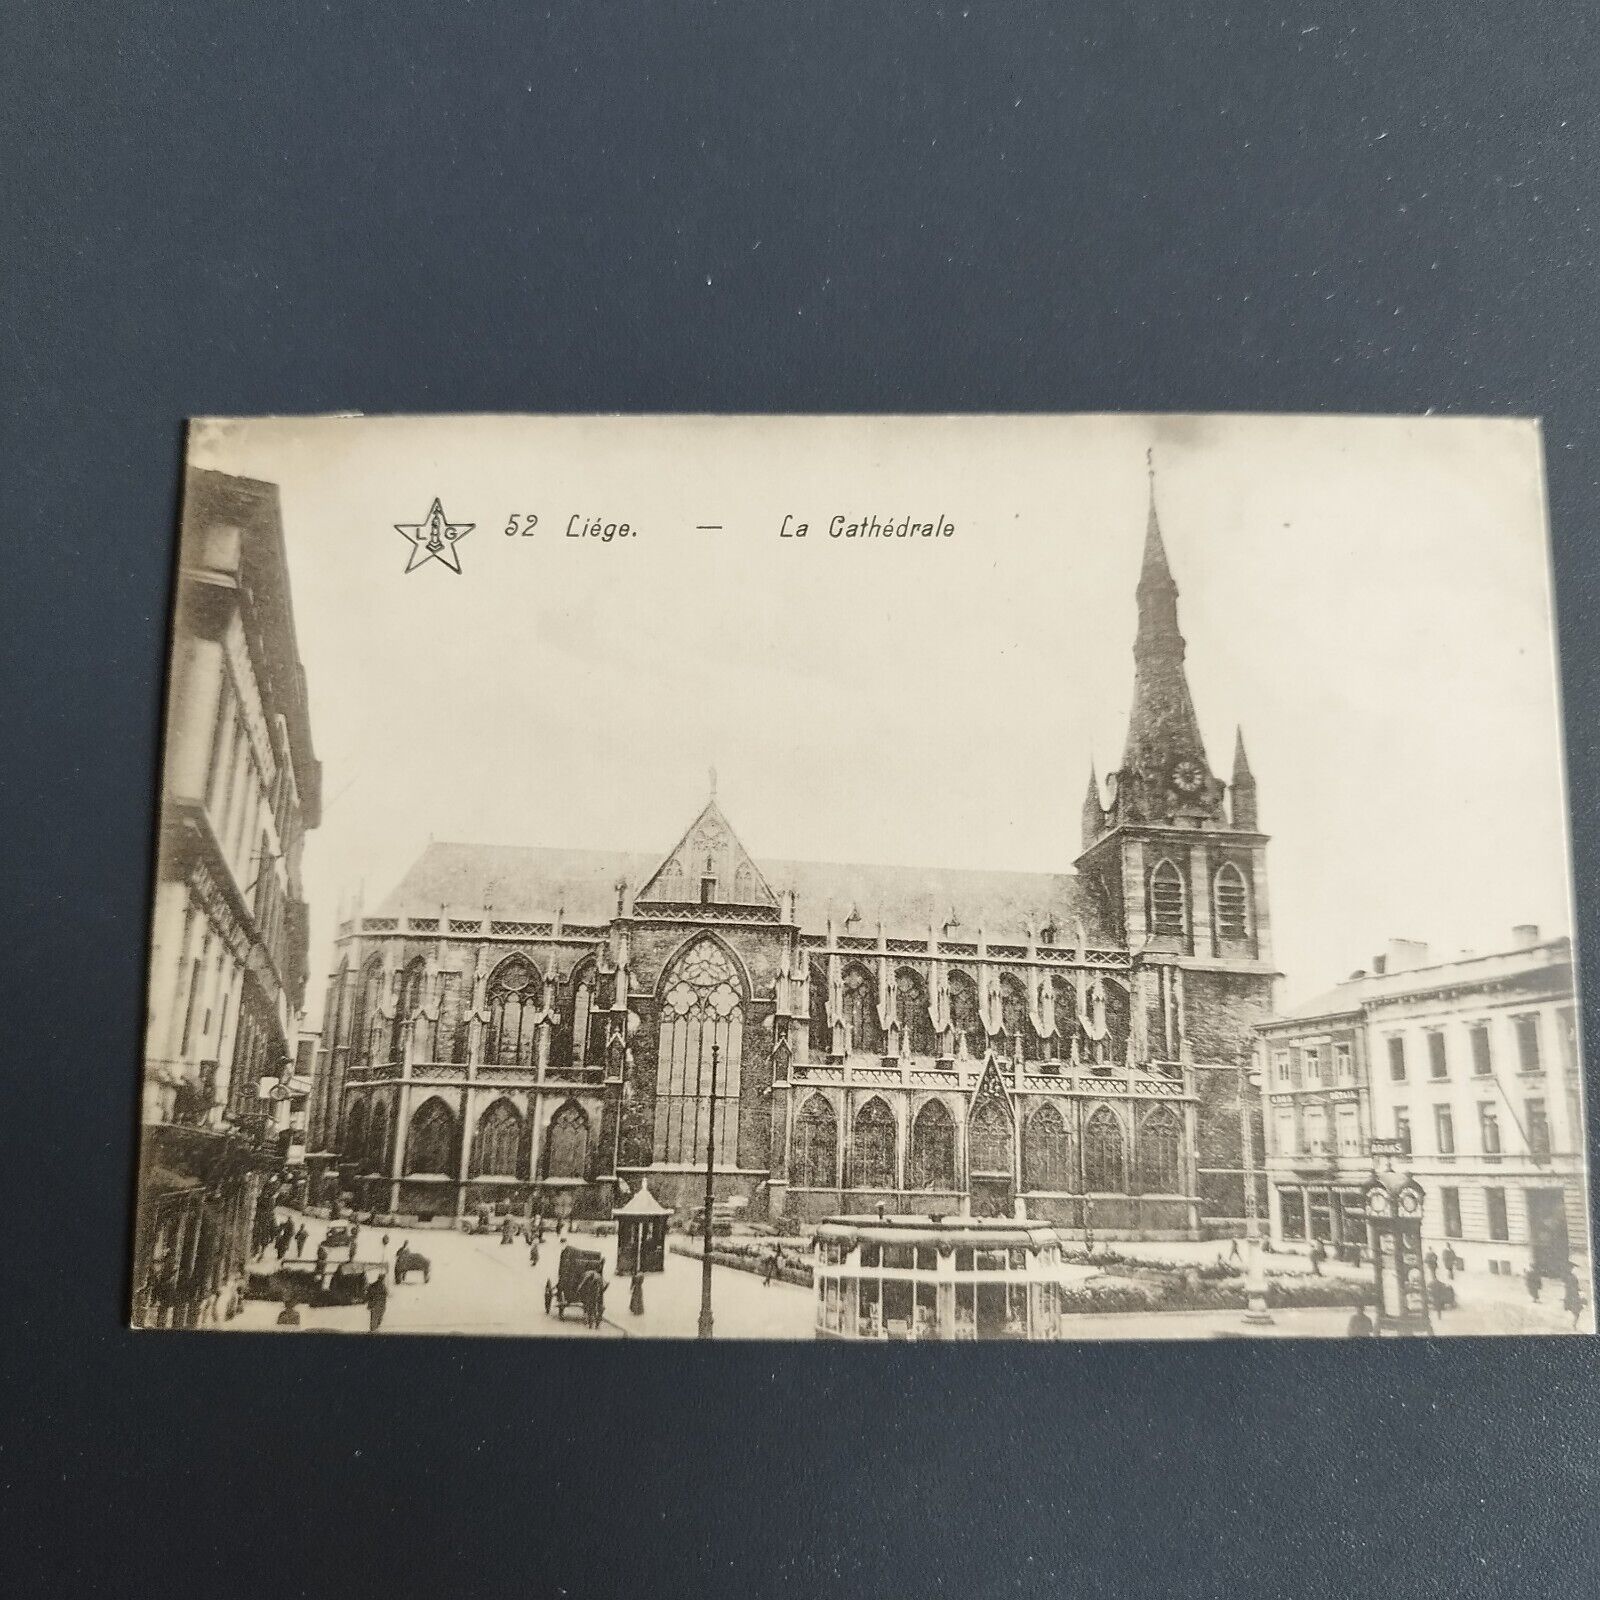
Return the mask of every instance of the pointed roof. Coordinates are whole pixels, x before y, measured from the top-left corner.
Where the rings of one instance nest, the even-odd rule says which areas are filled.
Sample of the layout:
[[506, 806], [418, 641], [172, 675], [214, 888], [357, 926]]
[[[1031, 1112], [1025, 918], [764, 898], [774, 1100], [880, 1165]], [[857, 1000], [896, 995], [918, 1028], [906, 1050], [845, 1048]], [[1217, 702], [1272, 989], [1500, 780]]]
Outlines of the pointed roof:
[[612, 1217], [631, 1216], [642, 1216], [651, 1217], [669, 1214], [669, 1209], [660, 1203], [649, 1189], [648, 1180], [640, 1182], [639, 1187], [624, 1205], [613, 1209]]
[[742, 845], [715, 798], [715, 776], [713, 770], [711, 794], [704, 807], [636, 896], [636, 901], [698, 902], [703, 878], [715, 879], [713, 898], [716, 903], [776, 907], [777, 899], [759, 868]]
[[1253, 777], [1247, 755], [1241, 727], [1236, 730], [1236, 743], [1233, 767], [1233, 781], [1236, 786], [1242, 781], [1249, 781]]
[[1176, 591], [1160, 527], [1155, 492], [1155, 484], [1152, 453], [1147, 451], [1147, 461], [1149, 477], [1149, 492], [1146, 534], [1138, 588], [1141, 593], [1149, 586], [1162, 585]]

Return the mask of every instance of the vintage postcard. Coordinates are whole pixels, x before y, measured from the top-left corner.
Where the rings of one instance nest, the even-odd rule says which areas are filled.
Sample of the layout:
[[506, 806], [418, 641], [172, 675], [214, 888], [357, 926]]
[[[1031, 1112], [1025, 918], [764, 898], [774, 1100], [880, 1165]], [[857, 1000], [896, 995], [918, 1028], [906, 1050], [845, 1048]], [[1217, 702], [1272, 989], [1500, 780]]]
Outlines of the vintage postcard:
[[1531, 421], [1218, 416], [681, 417], [228, 418], [192, 424], [177, 561], [149, 988], [132, 1320], [146, 1328], [893, 1341], [1546, 1334], [1593, 1329], [1584, 1096], [1541, 433]]

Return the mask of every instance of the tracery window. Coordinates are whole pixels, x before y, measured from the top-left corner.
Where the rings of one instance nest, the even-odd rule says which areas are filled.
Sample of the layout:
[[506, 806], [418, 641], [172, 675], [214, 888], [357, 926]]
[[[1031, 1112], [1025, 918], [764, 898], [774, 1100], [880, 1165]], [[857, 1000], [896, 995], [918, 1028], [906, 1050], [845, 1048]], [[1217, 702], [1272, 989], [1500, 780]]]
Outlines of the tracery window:
[[586, 1179], [588, 1175], [590, 1126], [588, 1117], [581, 1107], [570, 1100], [552, 1116], [548, 1131], [544, 1163], [546, 1176], [552, 1178]]
[[704, 1160], [711, 1106], [712, 1050], [717, 1049], [716, 1116], [716, 1160], [725, 1165], [736, 1165], [743, 1034], [743, 982], [729, 955], [716, 938], [702, 937], [679, 956], [663, 976], [655, 1112], [654, 1149], [657, 1162], [696, 1162]]
[[1182, 937], [1186, 931], [1185, 894], [1183, 879], [1176, 865], [1169, 858], [1163, 858], [1153, 869], [1150, 875], [1150, 911], [1152, 932], [1157, 935]]
[[359, 1164], [364, 1162], [368, 1127], [368, 1109], [365, 1099], [357, 1099], [350, 1109], [346, 1122], [341, 1147], [346, 1158]]
[[813, 1058], [825, 1057], [832, 1052], [832, 1032], [828, 1016], [828, 980], [826, 963], [813, 959], [809, 966], [809, 1019], [808, 1038], [810, 1053]]
[[857, 1112], [852, 1137], [851, 1186], [860, 1189], [891, 1189], [895, 1187], [897, 1160], [897, 1132], [893, 1114], [881, 1098], [874, 1096]]
[[808, 1099], [796, 1121], [794, 1130], [791, 1179], [797, 1186], [809, 1188], [834, 1188], [837, 1182], [837, 1119], [825, 1097], [814, 1094]]
[[1038, 1042], [1029, 1014], [1026, 993], [1021, 982], [1014, 974], [1004, 973], [1000, 981], [1001, 991], [1002, 1025], [1006, 1040], [1007, 1052], [1022, 1060], [1036, 1059], [1038, 1055]]
[[372, 1061], [371, 1049], [373, 1028], [381, 999], [383, 982], [382, 956], [374, 954], [362, 967], [351, 1024], [350, 1045], [354, 1059], [364, 1065]]
[[912, 1127], [908, 1188], [920, 1190], [951, 1190], [956, 1185], [954, 1123], [950, 1112], [940, 1100], [929, 1100], [918, 1113]]
[[1169, 1106], [1158, 1106], [1144, 1118], [1139, 1128], [1138, 1159], [1141, 1192], [1153, 1194], [1174, 1194], [1182, 1192], [1182, 1127], [1177, 1115]]
[[413, 1115], [407, 1137], [404, 1170], [408, 1174], [422, 1174], [452, 1177], [455, 1136], [455, 1116], [441, 1099], [434, 1097], [426, 1101]]
[[485, 1064], [507, 1066], [532, 1066], [535, 1058], [536, 1019], [543, 1009], [543, 981], [530, 962], [520, 956], [511, 956], [497, 968], [490, 979], [487, 995], [489, 1018], [484, 1054]]
[[982, 1098], [977, 1102], [969, 1124], [969, 1167], [972, 1172], [986, 1174], [1011, 1174], [1013, 1169], [1012, 1122], [1001, 1102], [995, 1098]]
[[1125, 1143], [1119, 1120], [1109, 1107], [1101, 1106], [1090, 1117], [1084, 1129], [1084, 1169], [1086, 1190], [1097, 1193], [1119, 1193], [1125, 1191]]
[[406, 1024], [419, 1012], [422, 1002], [426, 967], [423, 958], [417, 957], [401, 973], [395, 1015], [392, 1022], [389, 1056], [390, 1061], [398, 1061], [402, 1058]]
[[386, 1173], [390, 1170], [389, 1155], [389, 1113], [386, 1105], [381, 1102], [374, 1107], [367, 1135], [364, 1170], [374, 1173]]
[[1023, 1135], [1023, 1188], [1034, 1191], [1065, 1192], [1072, 1188], [1068, 1136], [1061, 1112], [1053, 1103], [1046, 1102], [1027, 1119]]
[[929, 1013], [927, 989], [921, 973], [905, 966], [896, 971], [896, 1012], [905, 1053], [926, 1056], [936, 1054], [932, 1023]]
[[876, 1009], [876, 984], [863, 967], [853, 964], [845, 969], [842, 978], [843, 998], [849, 1050], [859, 1053], [881, 1054], [883, 1045]]
[[471, 1161], [472, 1176], [498, 1176], [513, 1177], [519, 1175], [524, 1127], [523, 1118], [510, 1101], [502, 1097], [494, 1102], [481, 1116], [476, 1132]]
[[987, 1043], [986, 1032], [982, 1021], [976, 982], [970, 974], [960, 971], [952, 971], [949, 975], [949, 987], [952, 1027], [959, 1040], [965, 1040], [968, 1056], [976, 1061], [983, 1058]]
[[1223, 865], [1215, 879], [1215, 897], [1218, 935], [1223, 941], [1241, 942], [1249, 939], [1249, 901], [1247, 883], [1238, 866], [1231, 862]]

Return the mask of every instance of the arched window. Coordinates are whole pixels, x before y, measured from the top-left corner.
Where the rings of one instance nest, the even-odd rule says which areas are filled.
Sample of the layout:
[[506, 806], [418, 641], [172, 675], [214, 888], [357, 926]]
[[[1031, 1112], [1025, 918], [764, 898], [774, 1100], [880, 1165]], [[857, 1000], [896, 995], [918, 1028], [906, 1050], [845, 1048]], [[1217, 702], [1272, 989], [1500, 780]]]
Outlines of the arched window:
[[1177, 1114], [1168, 1106], [1158, 1106], [1146, 1115], [1139, 1127], [1138, 1162], [1141, 1192], [1151, 1194], [1176, 1194], [1182, 1192], [1182, 1127]]
[[493, 1176], [514, 1177], [519, 1175], [524, 1129], [523, 1118], [509, 1100], [500, 1097], [485, 1111], [479, 1121], [473, 1145], [470, 1170], [473, 1176]]
[[927, 987], [921, 974], [912, 968], [904, 967], [896, 971], [896, 1009], [904, 1052], [912, 1055], [931, 1056], [935, 1054], [935, 1042], [928, 1007]]
[[574, 974], [569, 1008], [568, 1031], [572, 1044], [572, 1065], [581, 1067], [589, 1064], [595, 991], [595, 969], [593, 963], [585, 962]]
[[487, 991], [489, 1022], [485, 1043], [484, 1058], [486, 1065], [531, 1066], [534, 1062], [536, 1027], [534, 1020], [542, 1010], [543, 982], [539, 974], [523, 956], [512, 956], [500, 964], [491, 977]]
[[327, 1005], [325, 1009], [326, 1037], [331, 1048], [335, 1050], [350, 1043], [348, 1031], [353, 1000], [348, 959], [342, 958], [336, 974], [330, 985]]
[[853, 964], [844, 970], [842, 981], [848, 1048], [855, 1053], [881, 1054], [883, 1045], [876, 1008], [875, 983], [862, 966]]
[[654, 1139], [655, 1158], [658, 1162], [689, 1163], [704, 1162], [711, 1104], [712, 1052], [716, 1049], [716, 1160], [725, 1165], [736, 1165], [744, 1015], [742, 980], [729, 954], [717, 940], [706, 935], [683, 952], [664, 973], [662, 980]]
[[574, 1102], [569, 1101], [556, 1112], [549, 1125], [545, 1154], [545, 1172], [547, 1177], [586, 1179], [588, 1175], [590, 1126], [587, 1114]]
[[949, 1111], [940, 1100], [930, 1100], [919, 1111], [912, 1126], [908, 1188], [920, 1190], [952, 1190], [956, 1184], [954, 1122]]
[[1124, 1140], [1120, 1123], [1109, 1107], [1101, 1106], [1090, 1117], [1084, 1129], [1084, 1168], [1086, 1190], [1096, 1193], [1120, 1193], [1126, 1190]]
[[455, 1142], [455, 1116], [441, 1099], [435, 1097], [428, 1100], [413, 1114], [406, 1142], [404, 1170], [407, 1174], [422, 1174], [454, 1177], [453, 1162]]
[[426, 966], [423, 958], [417, 957], [403, 970], [400, 979], [395, 1015], [392, 1021], [389, 1058], [392, 1062], [402, 1059], [406, 1024], [416, 1015], [422, 1004]]
[[1060, 1110], [1052, 1103], [1046, 1102], [1028, 1118], [1023, 1131], [1023, 1188], [1030, 1191], [1065, 1192], [1072, 1188], [1067, 1131]]
[[859, 1189], [891, 1189], [895, 1187], [897, 1160], [897, 1132], [892, 1112], [882, 1099], [874, 1096], [862, 1106], [855, 1119], [852, 1141], [852, 1187]]
[[1239, 943], [1249, 940], [1249, 896], [1246, 881], [1238, 866], [1230, 862], [1223, 865], [1215, 878], [1215, 901], [1218, 935], [1221, 941]]
[[386, 1173], [390, 1170], [389, 1155], [389, 1113], [386, 1104], [380, 1102], [374, 1106], [368, 1130], [363, 1166], [365, 1171], [375, 1173]]
[[982, 1060], [987, 1046], [986, 1032], [981, 1016], [976, 982], [972, 976], [962, 971], [951, 971], [949, 975], [949, 988], [952, 1026], [959, 1043], [964, 1040], [967, 1054], [973, 1060]]
[[681, 862], [675, 856], [663, 868], [657, 880], [654, 892], [654, 898], [670, 902], [680, 902], [684, 900], [684, 870]]
[[381, 1001], [383, 981], [383, 967], [381, 955], [373, 954], [363, 966], [359, 982], [351, 1024], [350, 1043], [353, 1058], [360, 1063], [370, 1063], [373, 1025]]
[[365, 1100], [358, 1098], [350, 1108], [346, 1122], [341, 1147], [345, 1159], [361, 1164], [365, 1161], [368, 1126], [368, 1108]]
[[1186, 913], [1184, 881], [1177, 867], [1169, 858], [1164, 858], [1152, 869], [1149, 880], [1151, 933], [1161, 936], [1183, 937], [1186, 930]]
[[1026, 993], [1021, 982], [1013, 973], [1003, 973], [1000, 982], [1003, 1031], [1006, 1037], [1006, 1050], [1017, 1059], [1026, 1060], [1036, 1059], [1038, 1054], [1038, 1042], [1029, 1017]]
[[741, 862], [735, 873], [733, 898], [735, 902], [742, 905], [754, 904], [757, 900], [754, 872], [748, 862]]
[[831, 1029], [828, 1016], [828, 981], [826, 964], [812, 959], [809, 968], [809, 1021], [808, 1038], [810, 1053], [813, 1058], [823, 1058], [832, 1052]]
[[837, 1121], [831, 1106], [822, 1096], [814, 1094], [808, 1099], [795, 1123], [791, 1167], [791, 1182], [798, 1186], [808, 1188], [834, 1188], [837, 1184]]
[[995, 1098], [985, 1098], [978, 1102], [970, 1120], [968, 1133], [969, 1167], [973, 1173], [1011, 1175], [1013, 1168], [1012, 1123], [1001, 1102]]
[[1078, 997], [1075, 983], [1067, 974], [1057, 973], [1052, 976], [1058, 1054], [1064, 1060], [1071, 1055], [1072, 1042], [1078, 1035]]

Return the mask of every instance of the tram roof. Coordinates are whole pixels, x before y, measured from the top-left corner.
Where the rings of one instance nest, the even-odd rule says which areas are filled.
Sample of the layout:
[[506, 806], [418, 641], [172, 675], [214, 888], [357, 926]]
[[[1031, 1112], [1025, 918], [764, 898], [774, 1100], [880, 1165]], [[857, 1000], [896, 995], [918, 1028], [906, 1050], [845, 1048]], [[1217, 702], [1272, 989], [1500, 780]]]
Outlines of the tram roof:
[[816, 1229], [818, 1236], [839, 1237], [844, 1236], [898, 1243], [966, 1243], [986, 1247], [1056, 1243], [1060, 1241], [1059, 1231], [1051, 1225], [1006, 1218], [965, 1217], [959, 1216], [936, 1218], [918, 1214], [842, 1215], [826, 1219]]

